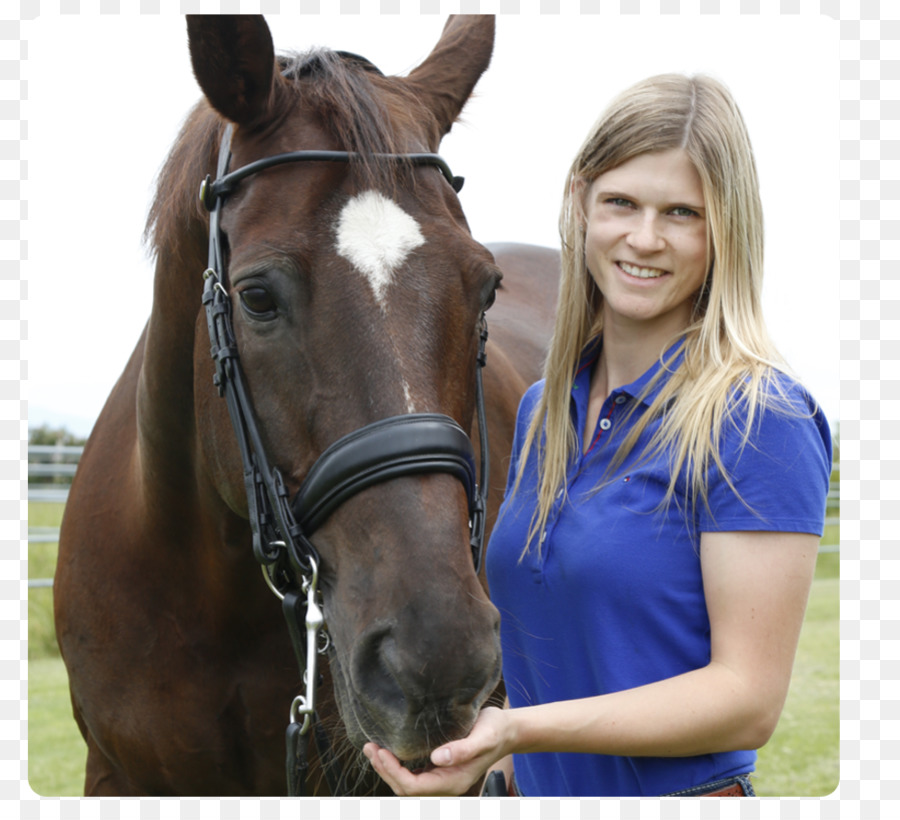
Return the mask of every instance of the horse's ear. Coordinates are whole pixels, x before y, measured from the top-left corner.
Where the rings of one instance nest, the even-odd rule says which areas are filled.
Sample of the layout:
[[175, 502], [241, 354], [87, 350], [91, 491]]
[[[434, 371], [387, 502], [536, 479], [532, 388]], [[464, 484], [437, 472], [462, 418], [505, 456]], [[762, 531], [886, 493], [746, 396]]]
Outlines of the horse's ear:
[[226, 118], [239, 125], [252, 126], [263, 122], [273, 107], [275, 86], [275, 62], [274, 47], [269, 29], [262, 15], [187, 15], [187, 25], [190, 52], [194, 73], [200, 87], [212, 106]]
[[494, 15], [455, 15], [450, 17], [444, 28], [441, 38], [425, 61], [410, 73], [408, 79], [415, 84], [417, 92], [435, 116], [442, 136], [449, 132], [473, 90], [478, 80], [490, 63], [494, 42], [495, 24]]

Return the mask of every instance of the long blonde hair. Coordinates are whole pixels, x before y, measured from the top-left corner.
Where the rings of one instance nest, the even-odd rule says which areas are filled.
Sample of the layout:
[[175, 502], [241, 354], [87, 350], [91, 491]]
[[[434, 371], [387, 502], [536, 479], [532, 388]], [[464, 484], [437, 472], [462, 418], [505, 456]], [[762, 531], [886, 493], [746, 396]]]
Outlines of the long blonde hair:
[[[544, 529], [558, 493], [566, 490], [566, 476], [579, 444], [570, 417], [570, 398], [577, 364], [587, 344], [602, 334], [602, 296], [585, 264], [584, 193], [598, 176], [641, 154], [683, 148], [699, 172], [706, 206], [710, 269], [696, 300], [690, 325], [682, 333], [684, 360], [672, 371], [671, 355], [645, 393], [668, 374], [668, 380], [617, 450], [612, 468], [621, 463], [651, 421], [661, 416], [663, 421], [643, 452], [648, 455], [669, 450], [673, 478], [684, 470], [690, 478], [690, 503], [707, 500], [706, 474], [712, 462], [724, 471], [717, 448], [721, 432], [734, 404], [741, 399], [746, 403], [745, 440], [754, 416], [777, 391], [769, 389], [774, 368], [785, 369], [764, 325], [761, 308], [763, 264], [763, 217], [753, 152], [743, 119], [727, 88], [711, 77], [668, 74], [645, 79], [616, 98], [596, 123], [572, 164], [566, 180], [560, 218], [562, 269], [555, 327], [545, 367], [545, 387], [527, 432], [514, 489], [518, 489], [530, 451], [537, 447], [539, 471], [538, 503], [525, 548]], [[663, 503], [671, 502], [676, 484], [671, 481]]]

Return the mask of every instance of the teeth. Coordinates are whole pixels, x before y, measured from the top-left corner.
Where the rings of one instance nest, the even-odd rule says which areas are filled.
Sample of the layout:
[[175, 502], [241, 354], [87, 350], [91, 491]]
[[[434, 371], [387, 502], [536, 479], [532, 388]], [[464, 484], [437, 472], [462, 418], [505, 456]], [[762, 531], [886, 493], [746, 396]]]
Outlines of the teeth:
[[628, 275], [643, 279], [658, 278], [662, 276], [665, 272], [658, 269], [638, 267], [624, 262], [619, 262], [620, 266]]

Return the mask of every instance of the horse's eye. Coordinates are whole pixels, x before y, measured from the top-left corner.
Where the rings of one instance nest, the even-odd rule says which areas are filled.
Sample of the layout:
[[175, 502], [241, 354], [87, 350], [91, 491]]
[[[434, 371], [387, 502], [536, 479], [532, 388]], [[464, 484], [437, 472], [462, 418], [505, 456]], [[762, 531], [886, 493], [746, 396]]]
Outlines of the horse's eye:
[[500, 286], [502, 277], [499, 273], [494, 276], [485, 284], [483, 292], [483, 311], [487, 311], [494, 303], [496, 298], [497, 292]]
[[240, 291], [239, 295], [244, 308], [248, 313], [257, 318], [270, 318], [274, 313], [276, 308], [274, 300], [268, 290], [262, 287], [255, 286], [246, 288]]

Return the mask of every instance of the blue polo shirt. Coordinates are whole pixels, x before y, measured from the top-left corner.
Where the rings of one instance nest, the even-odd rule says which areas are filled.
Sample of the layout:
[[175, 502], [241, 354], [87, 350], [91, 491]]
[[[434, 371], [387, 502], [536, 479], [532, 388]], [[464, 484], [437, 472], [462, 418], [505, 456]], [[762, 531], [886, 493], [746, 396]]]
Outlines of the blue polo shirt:
[[[742, 419], [724, 426], [719, 451], [740, 497], [712, 469], [709, 484], [709, 510], [702, 503], [685, 518], [687, 481], [678, 475], [674, 502], [661, 512], [658, 508], [672, 477], [665, 456], [643, 461], [638, 457], [660, 421], [652, 422], [624, 462], [598, 492], [616, 446], [659, 391], [651, 392], [624, 426], [619, 423], [660, 366], [656, 364], [638, 380], [615, 391], [603, 405], [590, 451], [576, 459], [567, 475], [568, 502], [553, 510], [538, 553], [535, 543], [520, 561], [536, 502], [536, 457], [533, 449], [517, 494], [509, 497], [527, 427], [544, 386], [540, 381], [527, 391], [520, 405], [504, 503], [487, 551], [486, 567], [492, 600], [500, 611], [504, 677], [511, 707], [593, 696], [632, 688], [701, 668], [710, 661], [710, 633], [699, 560], [699, 534], [708, 531], [783, 531], [822, 534], [831, 465], [831, 438], [827, 423], [809, 395], [793, 380], [779, 374], [796, 414], [767, 410], [755, 419], [748, 444], [741, 448]], [[755, 749], [682, 758], [622, 757], [603, 755], [540, 753], [514, 756], [516, 779], [524, 795], [570, 795], [647, 796], [662, 795], [754, 770]], [[598, 353], [596, 348], [585, 356], [573, 387], [571, 412], [581, 454], [592, 365]]]

